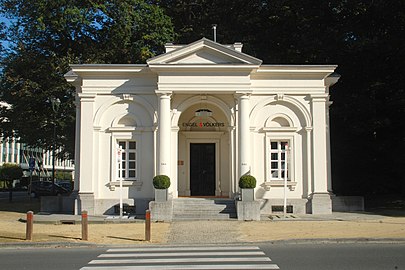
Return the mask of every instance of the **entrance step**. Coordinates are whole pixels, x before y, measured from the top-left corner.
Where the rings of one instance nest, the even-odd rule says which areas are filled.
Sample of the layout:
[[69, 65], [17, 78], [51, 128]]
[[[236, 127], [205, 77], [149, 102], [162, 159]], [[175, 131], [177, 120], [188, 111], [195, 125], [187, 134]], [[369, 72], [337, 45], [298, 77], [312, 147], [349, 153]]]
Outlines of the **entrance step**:
[[236, 212], [235, 204], [234, 200], [230, 199], [216, 198], [179, 198], [173, 200], [173, 220], [223, 220], [232, 219], [237, 217]]

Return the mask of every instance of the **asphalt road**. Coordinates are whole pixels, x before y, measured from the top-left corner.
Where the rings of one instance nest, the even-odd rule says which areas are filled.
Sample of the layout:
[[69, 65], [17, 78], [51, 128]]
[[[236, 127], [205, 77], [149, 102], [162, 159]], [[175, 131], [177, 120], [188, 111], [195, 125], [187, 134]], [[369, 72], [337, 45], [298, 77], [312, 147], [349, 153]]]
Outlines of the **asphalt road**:
[[405, 269], [405, 243], [399, 244], [367, 243], [321, 244], [309, 243], [307, 244], [270, 244], [260, 245], [261, 249], [283, 270], [299, 269], [300, 270], [312, 269], [343, 270], [361, 270], [363, 269], [372, 270], [376, 269], [383, 270]]
[[[281, 270], [296, 269], [304, 270], [307, 269], [341, 269], [354, 269], [358, 270], [365, 269], [405, 269], [405, 244], [384, 244], [380, 243], [376, 244], [367, 243], [345, 244], [318, 244], [314, 243], [300, 244], [261, 244], [255, 245], [260, 251], [264, 251], [262, 258], [271, 258], [269, 265], [278, 266]], [[67, 248], [1, 248], [0, 244], [0, 255], [1, 269], [13, 270], [14, 269], [59, 269], [61, 270], [80, 269], [85, 266], [89, 269], [98, 266], [89, 264], [90, 261], [95, 261], [100, 260], [99, 255], [108, 253], [108, 248], [77, 248], [73, 247]], [[226, 262], [220, 262], [216, 263], [215, 262], [208, 264], [214, 266], [222, 263], [230, 264]], [[211, 257], [224, 258], [229, 256], [219, 256], [219, 253]], [[190, 259], [191, 263], [198, 263], [196, 259]], [[161, 246], [157, 248], [168, 248], [168, 246]], [[126, 265], [118, 266], [117, 270]], [[250, 269], [255, 269], [253, 265]], [[212, 269], [222, 269], [220, 267]], [[234, 255], [235, 258], [239, 257]]]

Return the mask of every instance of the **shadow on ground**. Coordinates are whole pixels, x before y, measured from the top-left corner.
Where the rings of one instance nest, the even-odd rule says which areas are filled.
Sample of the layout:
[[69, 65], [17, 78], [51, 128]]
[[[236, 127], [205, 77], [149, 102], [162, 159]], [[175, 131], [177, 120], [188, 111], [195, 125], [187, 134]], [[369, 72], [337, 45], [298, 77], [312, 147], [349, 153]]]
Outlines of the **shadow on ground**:
[[368, 214], [372, 214], [393, 217], [405, 217], [405, 196], [401, 195], [375, 195], [371, 196], [365, 196], [365, 212]]

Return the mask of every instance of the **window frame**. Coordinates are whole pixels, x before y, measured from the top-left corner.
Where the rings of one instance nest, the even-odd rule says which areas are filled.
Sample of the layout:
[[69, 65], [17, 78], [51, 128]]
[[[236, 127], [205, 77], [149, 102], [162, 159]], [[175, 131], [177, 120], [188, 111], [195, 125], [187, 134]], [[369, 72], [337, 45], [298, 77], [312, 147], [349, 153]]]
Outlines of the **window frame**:
[[295, 166], [295, 134], [282, 133], [280, 134], [275, 134], [275, 132], [266, 132], [265, 158], [266, 180], [264, 180], [268, 183], [273, 183], [278, 185], [278, 184], [284, 181], [284, 178], [276, 178], [272, 177], [271, 170], [272, 172], [271, 163], [271, 142], [276, 142], [284, 141], [288, 143], [289, 149], [287, 159], [287, 179], [288, 185], [293, 185], [296, 183], [295, 174], [296, 169]]
[[[118, 162], [116, 159], [116, 178], [120, 180], [121, 173], [124, 172], [124, 176], [122, 178], [123, 180], [128, 181], [134, 181], [139, 180], [139, 172], [138, 155], [138, 151], [137, 146], [138, 148], [139, 144], [135, 139], [117, 139], [116, 142], [116, 148], [119, 149], [122, 145], [123, 142], [125, 144], [125, 148], [122, 148], [122, 151], [121, 166], [118, 166]], [[129, 159], [130, 154], [135, 154], [135, 159]], [[135, 148], [131, 148], [130, 145], [131, 143], [135, 143]], [[130, 174], [131, 171], [133, 171], [135, 175], [135, 176], [131, 177]], [[130, 168], [130, 163], [134, 163], [134, 168]]]

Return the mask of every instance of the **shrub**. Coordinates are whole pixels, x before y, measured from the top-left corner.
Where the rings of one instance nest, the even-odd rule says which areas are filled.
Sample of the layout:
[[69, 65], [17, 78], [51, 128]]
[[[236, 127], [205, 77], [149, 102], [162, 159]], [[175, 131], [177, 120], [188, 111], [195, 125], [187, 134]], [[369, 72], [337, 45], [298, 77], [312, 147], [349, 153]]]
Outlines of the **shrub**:
[[242, 188], [255, 188], [256, 186], [256, 180], [254, 176], [248, 175], [244, 175], [240, 177], [239, 182], [239, 187]]
[[170, 187], [170, 178], [168, 176], [164, 175], [158, 175], [153, 178], [153, 185], [155, 189], [166, 189]]

